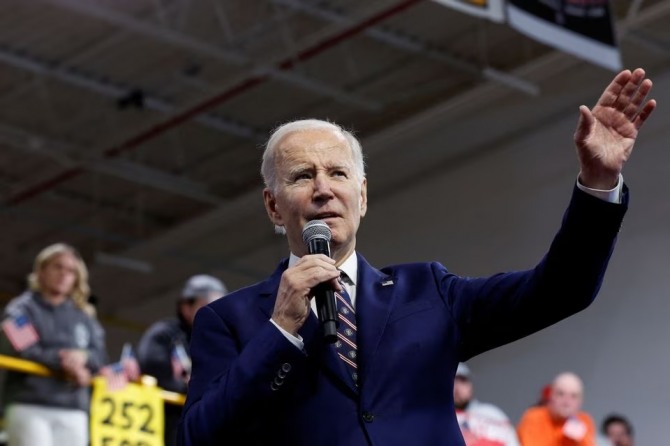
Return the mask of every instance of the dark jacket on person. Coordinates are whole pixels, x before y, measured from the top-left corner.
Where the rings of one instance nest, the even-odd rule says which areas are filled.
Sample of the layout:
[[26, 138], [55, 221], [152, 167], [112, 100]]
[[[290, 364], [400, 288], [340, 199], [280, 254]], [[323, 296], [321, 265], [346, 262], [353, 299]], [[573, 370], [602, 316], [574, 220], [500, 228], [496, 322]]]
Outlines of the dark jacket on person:
[[39, 337], [39, 341], [21, 351], [15, 351], [3, 333], [1, 349], [3, 353], [42, 364], [54, 372], [54, 377], [46, 377], [18, 372], [8, 372], [5, 380], [3, 400], [4, 404], [20, 403], [62, 408], [89, 410], [90, 388], [78, 386], [74, 383], [65, 379], [60, 362], [59, 351], [63, 349], [81, 349], [86, 351], [88, 357], [86, 366], [94, 375], [107, 361], [104, 330], [96, 320], [76, 306], [71, 299], [66, 299], [62, 304], [54, 305], [46, 301], [39, 292], [27, 291], [9, 302], [5, 309], [3, 320], [25, 316], [35, 329]]
[[186, 394], [187, 385], [181, 377], [175, 375], [172, 365], [172, 354], [175, 347], [181, 343], [187, 353], [189, 352], [190, 328], [182, 318], [171, 318], [156, 322], [150, 326], [140, 340], [137, 350], [138, 362], [143, 373], [155, 377], [160, 387], [167, 390]]
[[[191, 330], [187, 323], [180, 317], [158, 321], [151, 325], [142, 337], [137, 350], [138, 361], [143, 374], [154, 376], [157, 380], [158, 386], [164, 389], [185, 394], [187, 390], [187, 384], [183, 377], [176, 374], [172, 364], [172, 355], [176, 345], [181, 345], [188, 355]], [[176, 445], [176, 434], [177, 424], [181, 415], [182, 407], [177, 405], [166, 403], [164, 407], [165, 411], [164, 417], [165, 421], [164, 438], [165, 446]]]

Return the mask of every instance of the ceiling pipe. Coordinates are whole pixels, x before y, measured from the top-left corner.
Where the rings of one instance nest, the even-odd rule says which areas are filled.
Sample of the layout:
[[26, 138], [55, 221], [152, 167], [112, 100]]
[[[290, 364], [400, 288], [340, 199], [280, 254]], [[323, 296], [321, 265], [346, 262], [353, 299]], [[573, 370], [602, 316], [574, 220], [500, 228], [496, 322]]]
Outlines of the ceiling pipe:
[[[142, 132], [120, 144], [111, 147], [102, 151], [102, 158], [113, 158], [135, 149], [142, 144], [159, 136], [171, 129], [184, 123], [212, 108], [218, 106], [267, 81], [272, 77], [266, 73], [257, 73], [226, 90]], [[389, 8], [381, 11], [355, 25], [348, 28], [276, 64], [274, 69], [283, 70], [291, 70], [296, 64], [310, 59], [375, 25], [424, 0], [403, 0]], [[76, 166], [65, 170], [30, 187], [9, 196], [4, 202], [4, 206], [14, 206], [37, 196], [55, 187], [60, 184], [77, 176], [85, 171], [84, 166]]]

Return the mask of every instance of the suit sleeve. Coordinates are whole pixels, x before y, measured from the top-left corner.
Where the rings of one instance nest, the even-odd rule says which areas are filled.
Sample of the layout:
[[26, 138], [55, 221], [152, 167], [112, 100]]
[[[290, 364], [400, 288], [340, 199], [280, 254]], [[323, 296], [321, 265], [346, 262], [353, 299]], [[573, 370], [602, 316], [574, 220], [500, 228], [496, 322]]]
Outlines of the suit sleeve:
[[441, 279], [443, 291], [461, 333], [459, 360], [464, 361], [480, 353], [521, 338], [559, 321], [586, 308], [595, 298], [599, 290], [627, 207], [628, 192], [625, 186], [621, 205], [603, 201], [575, 188], [570, 204], [564, 216], [561, 227], [554, 239], [548, 252], [535, 268], [531, 270], [498, 274], [488, 278], [466, 279], [444, 273]]
[[180, 423], [178, 436], [182, 445], [219, 445], [225, 432], [225, 438], [244, 438], [245, 434], [268, 426], [267, 421], [290, 395], [292, 387], [299, 381], [300, 371], [305, 369], [306, 355], [289, 342], [269, 320], [245, 346], [239, 346], [234, 332], [224, 320], [210, 307], [203, 307], [197, 314], [192, 335], [191, 350], [193, 365], [193, 374], [189, 383], [188, 397]]

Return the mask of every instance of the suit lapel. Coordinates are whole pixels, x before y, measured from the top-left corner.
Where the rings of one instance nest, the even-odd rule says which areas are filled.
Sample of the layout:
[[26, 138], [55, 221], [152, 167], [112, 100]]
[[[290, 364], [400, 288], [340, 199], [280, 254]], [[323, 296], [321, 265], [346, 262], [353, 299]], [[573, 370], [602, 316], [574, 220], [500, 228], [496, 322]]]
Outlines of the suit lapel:
[[260, 284], [259, 291], [260, 298], [259, 308], [267, 317], [268, 319], [271, 318], [274, 308], [281, 276], [288, 266], [288, 259], [284, 259], [278, 266], [271, 276]]
[[393, 278], [370, 266], [362, 256], [358, 254], [358, 274], [356, 304], [358, 358], [359, 374], [362, 385], [369, 375], [373, 357], [376, 353], [393, 305], [394, 291], [394, 282]]

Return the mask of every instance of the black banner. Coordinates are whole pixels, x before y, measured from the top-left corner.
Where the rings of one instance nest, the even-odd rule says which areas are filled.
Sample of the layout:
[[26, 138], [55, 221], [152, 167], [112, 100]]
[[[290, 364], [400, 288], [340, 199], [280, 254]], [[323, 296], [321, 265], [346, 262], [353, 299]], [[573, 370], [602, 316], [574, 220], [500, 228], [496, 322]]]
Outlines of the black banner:
[[608, 0], [508, 0], [507, 12], [510, 25], [521, 33], [566, 52], [612, 70], [619, 70], [621, 66], [621, 59], [616, 40], [613, 23]]

